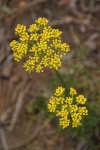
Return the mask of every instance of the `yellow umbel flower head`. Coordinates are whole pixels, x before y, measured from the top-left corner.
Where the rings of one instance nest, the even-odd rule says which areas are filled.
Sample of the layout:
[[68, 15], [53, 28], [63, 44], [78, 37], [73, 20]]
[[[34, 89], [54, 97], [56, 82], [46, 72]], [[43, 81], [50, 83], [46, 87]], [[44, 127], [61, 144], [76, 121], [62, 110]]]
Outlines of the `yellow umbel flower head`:
[[72, 127], [77, 127], [82, 125], [81, 121], [83, 116], [86, 115], [88, 115], [88, 111], [84, 105], [87, 100], [83, 95], [80, 95], [76, 96], [77, 94], [76, 90], [74, 88], [70, 88], [70, 97], [66, 97], [64, 96], [65, 88], [61, 87], [58, 87], [55, 92], [54, 96], [51, 97], [48, 104], [48, 108], [49, 112], [55, 113], [55, 115], [59, 117], [59, 123], [60, 125], [63, 129], [67, 127], [71, 124], [72, 124]]
[[48, 25], [49, 22], [50, 21], [45, 18], [38, 18], [35, 22], [34, 24], [30, 25], [29, 29], [27, 31], [26, 26], [18, 24], [16, 28], [15, 29], [15, 34], [19, 35], [19, 41], [13, 40], [10, 44], [10, 45], [12, 48], [14, 55], [14, 59], [17, 61], [19, 61], [23, 59], [25, 60], [24, 63], [23, 67], [24, 67], [26, 71], [30, 72], [34, 71], [39, 72], [43, 72], [45, 67], [55, 68], [57, 71], [62, 64], [61, 59], [64, 53], [64, 56], [70, 49], [68, 44], [64, 43], [62, 43], [61, 36], [62, 32], [61, 31], [57, 29], [53, 29], [52, 27]]

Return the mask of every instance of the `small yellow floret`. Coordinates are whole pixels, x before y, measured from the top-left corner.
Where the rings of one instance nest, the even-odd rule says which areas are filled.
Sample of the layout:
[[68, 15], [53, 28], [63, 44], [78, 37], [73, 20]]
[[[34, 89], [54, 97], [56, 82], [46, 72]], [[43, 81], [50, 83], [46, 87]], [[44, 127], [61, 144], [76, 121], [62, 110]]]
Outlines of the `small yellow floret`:
[[37, 33], [33, 33], [35, 34], [30, 34], [30, 41], [38, 41], [39, 37]]
[[76, 90], [74, 88], [70, 88], [70, 95], [72, 95], [72, 96], [77, 94]]
[[42, 26], [46, 26], [48, 23], [50, 21], [45, 18], [39, 18], [35, 21], [38, 25]]
[[26, 32], [26, 26], [19, 24], [18, 24], [15, 29], [15, 34], [19, 34], [19, 35], [23, 33], [24, 32]]
[[65, 102], [70, 106], [73, 102], [73, 98], [69, 97], [66, 97], [66, 98]]
[[60, 96], [64, 93], [65, 89], [63, 87], [59, 87], [56, 89], [55, 96]]
[[14, 58], [16, 61], [20, 61], [27, 53], [28, 51], [28, 47], [27, 43], [20, 43], [14, 40], [14, 41], [11, 42], [10, 45], [11, 46], [14, 53]]
[[61, 118], [60, 117], [59, 122], [60, 125], [63, 129], [69, 126], [70, 122], [70, 120], [65, 117]]
[[33, 33], [38, 31], [39, 29], [37, 25], [36, 24], [32, 24], [32, 26], [31, 24], [28, 30], [31, 34], [33, 31]]
[[88, 100], [82, 95], [78, 95], [76, 98], [76, 102], [80, 104], [86, 104], [84, 103]]
[[29, 73], [34, 70], [35, 65], [35, 61], [33, 57], [30, 56], [29, 58], [30, 59], [25, 62], [23, 67], [27, 70], [25, 71], [29, 71]]

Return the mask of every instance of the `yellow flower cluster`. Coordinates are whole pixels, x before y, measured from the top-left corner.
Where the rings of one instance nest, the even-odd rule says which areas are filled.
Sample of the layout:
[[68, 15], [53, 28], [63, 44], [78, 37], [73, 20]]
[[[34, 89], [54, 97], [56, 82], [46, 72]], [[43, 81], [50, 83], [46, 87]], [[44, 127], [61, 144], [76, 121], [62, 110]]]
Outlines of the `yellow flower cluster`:
[[82, 125], [81, 120], [82, 120], [82, 116], [87, 115], [88, 115], [88, 111], [85, 106], [82, 105], [88, 100], [82, 95], [75, 96], [77, 95], [77, 94], [76, 90], [74, 88], [70, 88], [70, 97], [64, 97], [64, 95], [65, 89], [62, 87], [58, 87], [55, 92], [54, 96], [51, 97], [49, 102], [48, 104], [48, 108], [49, 112], [52, 112], [56, 114], [59, 118], [59, 123], [60, 125], [63, 129], [67, 127], [72, 123], [72, 127], [77, 127]]
[[19, 35], [21, 43], [22, 42], [28, 42], [29, 36], [26, 30], [26, 26], [18, 24], [16, 28], [15, 29], [15, 34]]
[[14, 39], [11, 43], [12, 49], [14, 53], [14, 57], [16, 61], [19, 61], [27, 54], [28, 50], [28, 44], [26, 43], [20, 43], [15, 40]]
[[38, 18], [35, 22], [35, 24], [30, 25], [29, 29], [27, 31], [26, 26], [18, 24], [16, 28], [15, 29], [15, 34], [19, 35], [19, 41], [13, 40], [10, 44], [10, 45], [12, 48], [14, 55], [14, 59], [18, 61], [19, 61], [24, 58], [25, 58], [25, 61], [23, 67], [24, 67], [26, 71], [30, 72], [34, 71], [39, 72], [43, 72], [45, 67], [55, 68], [57, 71], [62, 64], [61, 61], [62, 56], [67, 53], [70, 49], [69, 45], [65, 44], [67, 43], [62, 43], [61, 36], [62, 32], [57, 29], [52, 29], [51, 26], [48, 25], [49, 20], [48, 20], [45, 18]]

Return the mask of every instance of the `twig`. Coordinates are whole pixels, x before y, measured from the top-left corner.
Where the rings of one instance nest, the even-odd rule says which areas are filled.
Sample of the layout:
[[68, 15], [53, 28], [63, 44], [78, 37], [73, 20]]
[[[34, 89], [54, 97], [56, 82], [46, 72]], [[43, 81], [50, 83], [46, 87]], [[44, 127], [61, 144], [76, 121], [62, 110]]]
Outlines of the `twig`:
[[[14, 9], [11, 11], [11, 15], [6, 19], [6, 24], [9, 25], [9, 28], [11, 24], [14, 19], [19, 16], [25, 12], [29, 10], [34, 6], [41, 3], [48, 1], [46, 0], [33, 0], [35, 1], [31, 1], [29, 4], [29, 2], [25, 5], [22, 7], [18, 7]], [[9, 23], [8, 24], [8, 22], [9, 22]]]
[[90, 12], [93, 13], [94, 11], [94, 7], [95, 1], [94, 0], [90, 0]]
[[81, 5], [81, 9], [85, 12], [89, 11], [90, 13], [94, 12], [94, 5], [95, 1], [94, 0], [90, 0], [90, 4], [89, 8], [87, 7], [86, 6], [84, 0], [81, 0], [80, 5]]
[[18, 84], [17, 84], [14, 90], [13, 89], [12, 97], [11, 103], [12, 101], [12, 103], [15, 102], [16, 99], [20, 90], [23, 86], [23, 82], [22, 82]]
[[89, 41], [92, 41], [96, 39], [99, 35], [99, 33], [95, 33], [93, 34], [89, 37]]
[[43, 123], [42, 125], [42, 121], [40, 117], [39, 117], [36, 127], [33, 132], [31, 136], [30, 134], [30, 137], [29, 137], [25, 140], [21, 142], [13, 144], [9, 146], [9, 150], [11, 150], [22, 147], [26, 145], [35, 139], [38, 135], [41, 129], [43, 129], [44, 125]]
[[3, 112], [0, 116], [0, 121], [2, 122], [6, 122], [4, 121], [8, 118], [10, 111], [11, 113], [11, 108], [10, 107], [6, 109], [7, 110]]
[[24, 90], [20, 91], [16, 105], [15, 111], [12, 118], [10, 127], [7, 129], [12, 131], [15, 125], [19, 114], [22, 106], [23, 100], [24, 97], [30, 86], [30, 83], [27, 87], [23, 87], [26, 89], [23, 91]]
[[68, 24], [72, 22], [73, 18], [69, 16], [66, 17], [66, 18], [58, 20], [50, 21], [49, 25], [53, 26], [60, 25], [67, 23]]
[[89, 10], [88, 9], [85, 4], [84, 0], [81, 0], [80, 5], [81, 5], [81, 9], [85, 12]]
[[3, 0], [0, 0], [0, 7], [1, 7]]
[[3, 146], [4, 150], [9, 150], [8, 146], [4, 132], [4, 130], [2, 129], [0, 129], [0, 133], [1, 139]]
[[81, 141], [80, 142], [77, 146], [75, 150], [79, 150], [83, 149], [87, 150], [88, 148], [87, 141], [83, 140]]
[[54, 26], [66, 24], [72, 23], [76, 23], [84, 25], [88, 25], [90, 22], [90, 21], [86, 19], [82, 19], [74, 18], [70, 16], [66, 16], [65, 18], [59, 20], [51, 21], [49, 24], [49, 25]]
[[77, 34], [76, 33], [73, 26], [71, 25], [70, 25], [69, 29], [72, 36], [73, 40], [76, 45], [80, 44], [80, 41]]
[[10, 63], [12, 62], [13, 58], [13, 54], [10, 54], [7, 58], [3, 58], [5, 59], [0, 63], [0, 70], [4, 67], [7, 62]]
[[85, 45], [90, 47], [91, 48], [95, 48], [96, 45], [94, 41], [99, 35], [98, 33], [95, 33], [91, 35], [84, 43]]

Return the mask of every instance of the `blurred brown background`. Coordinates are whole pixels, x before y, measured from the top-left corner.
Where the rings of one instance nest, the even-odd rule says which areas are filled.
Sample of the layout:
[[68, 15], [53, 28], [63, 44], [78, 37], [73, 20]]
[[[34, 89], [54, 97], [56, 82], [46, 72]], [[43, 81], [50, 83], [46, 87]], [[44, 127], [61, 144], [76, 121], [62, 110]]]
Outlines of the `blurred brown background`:
[[[100, 0], [37, 0], [0, 0], [0, 150], [9, 150], [13, 149], [20, 150], [80, 150], [88, 150], [88, 146], [83, 140], [83, 143], [77, 142], [76, 146], [70, 144], [67, 134], [63, 133], [55, 133], [54, 125], [50, 125], [48, 120], [43, 124], [43, 120], [38, 114], [38, 117], [33, 116], [27, 114], [27, 105], [29, 101], [37, 97], [41, 96], [47, 99], [52, 95], [51, 91], [49, 89], [53, 87], [49, 84], [56, 78], [53, 75], [53, 71], [47, 68], [44, 73], [40, 74], [33, 73], [29, 75], [22, 67], [22, 63], [16, 63], [13, 59], [13, 55], [9, 44], [13, 39], [17, 39], [14, 33], [14, 30], [17, 24], [25, 24], [28, 28], [30, 24], [34, 23], [34, 20], [40, 17], [47, 17], [50, 21], [50, 25], [54, 28], [58, 28], [63, 31], [63, 36], [62, 34], [63, 41], [68, 43], [71, 48], [71, 52], [65, 56], [63, 61], [64, 65], [61, 70], [62, 73], [72, 74], [76, 76], [76, 78], [80, 78], [80, 84], [81, 82], [81, 74], [76, 74], [71, 66], [72, 63], [76, 63], [77, 67], [81, 69], [82, 63], [79, 67], [77, 60], [73, 60], [73, 54], [77, 53], [81, 56], [84, 56], [88, 49], [90, 50], [89, 55], [85, 62], [89, 67], [88, 72], [92, 82], [90, 84], [89, 82], [91, 90], [89, 94], [94, 93], [95, 96], [96, 91], [100, 90], [99, 82], [100, 70], [98, 69], [100, 65]], [[66, 65], [69, 61], [69, 66]], [[77, 49], [79, 49], [78, 53]]]

